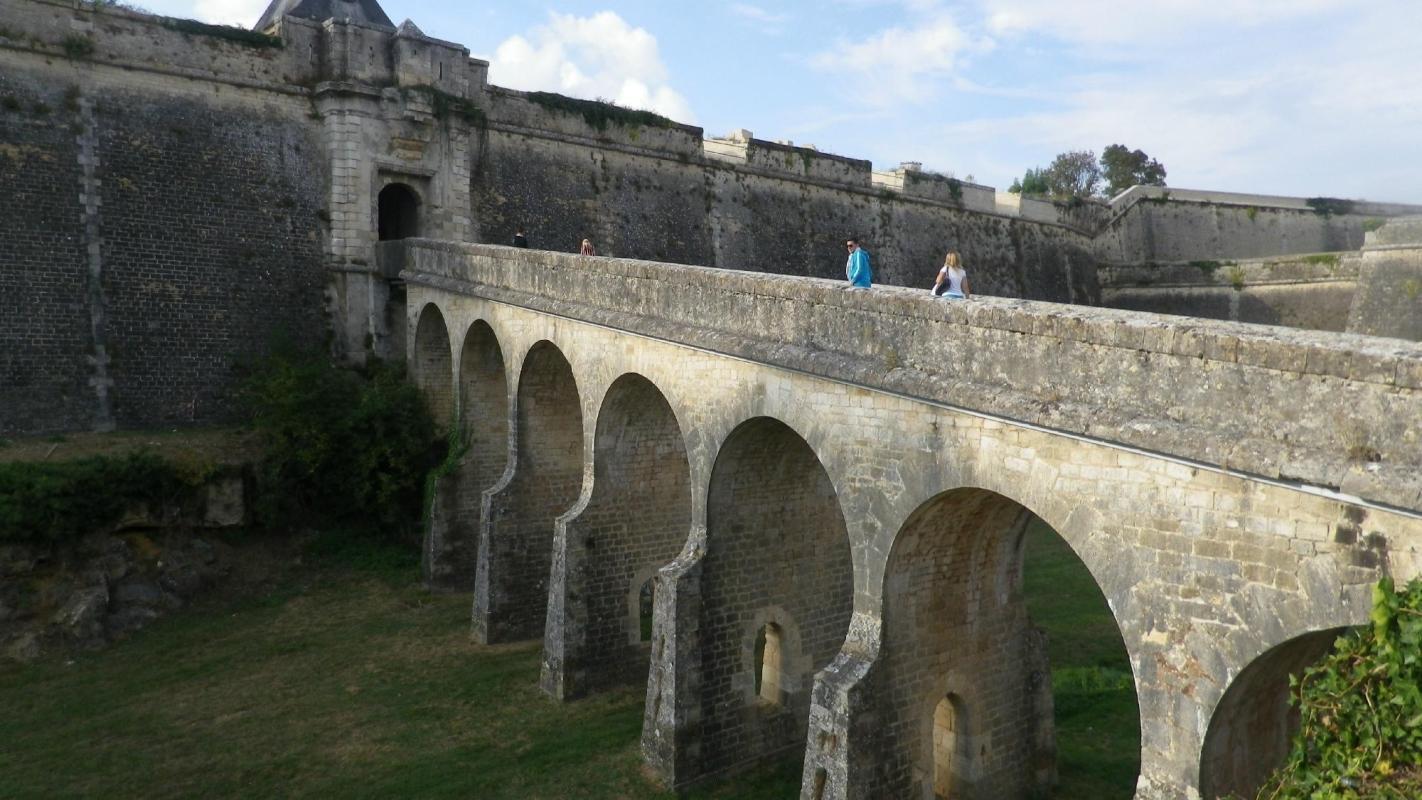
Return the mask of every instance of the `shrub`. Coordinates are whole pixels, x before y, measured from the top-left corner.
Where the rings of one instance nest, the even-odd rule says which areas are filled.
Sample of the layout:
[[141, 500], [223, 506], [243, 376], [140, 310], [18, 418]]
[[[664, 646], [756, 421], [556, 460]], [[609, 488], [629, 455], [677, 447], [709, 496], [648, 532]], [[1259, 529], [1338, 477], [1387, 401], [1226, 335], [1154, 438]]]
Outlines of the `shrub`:
[[1422, 579], [1411, 581], [1400, 594], [1386, 577], [1374, 587], [1371, 626], [1338, 639], [1331, 654], [1297, 678], [1291, 677], [1291, 703], [1300, 709], [1301, 724], [1285, 766], [1271, 776], [1257, 796], [1279, 800], [1308, 800], [1312, 798], [1371, 798], [1397, 800], [1422, 796]]
[[71, 59], [86, 58], [94, 53], [95, 47], [93, 40], [86, 36], [78, 34], [70, 34], [62, 40], [61, 47], [66, 56]]
[[403, 370], [379, 363], [359, 370], [336, 367], [326, 356], [278, 350], [252, 372], [245, 382], [245, 398], [266, 451], [257, 473], [261, 489], [256, 510], [258, 521], [269, 527], [299, 523], [318, 525], [376, 526], [397, 534], [419, 521], [424, 474], [441, 456], [430, 415], [417, 389], [404, 380]]
[[184, 474], [172, 463], [152, 453], [139, 452], [122, 457], [94, 457], [68, 462], [19, 462], [0, 464], [0, 541], [59, 540], [76, 538], [118, 523], [127, 511], [144, 506], [157, 510], [192, 499], [200, 482]]

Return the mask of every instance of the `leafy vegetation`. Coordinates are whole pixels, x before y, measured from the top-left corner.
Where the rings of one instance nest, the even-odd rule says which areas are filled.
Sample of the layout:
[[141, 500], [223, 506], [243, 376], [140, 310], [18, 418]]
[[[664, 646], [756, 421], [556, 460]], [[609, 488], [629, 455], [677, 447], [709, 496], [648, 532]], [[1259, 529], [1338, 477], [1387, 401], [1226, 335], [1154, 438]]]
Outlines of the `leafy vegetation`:
[[1165, 186], [1166, 169], [1160, 162], [1149, 157], [1144, 151], [1137, 149], [1133, 151], [1120, 144], [1112, 144], [1105, 148], [1100, 159], [1100, 163], [1105, 184], [1105, 195], [1113, 196], [1136, 185]]
[[128, 511], [145, 506], [156, 510], [191, 499], [200, 481], [163, 458], [148, 452], [138, 452], [119, 457], [98, 456], [72, 461], [45, 462], [23, 461], [0, 463], [0, 541], [75, 539], [118, 523]]
[[1022, 179], [1014, 181], [1008, 192], [1030, 195], [1050, 196], [1063, 199], [1081, 199], [1098, 196], [1111, 197], [1135, 185], [1165, 186], [1166, 169], [1161, 163], [1140, 150], [1131, 150], [1119, 143], [1106, 146], [1098, 162], [1095, 152], [1090, 150], [1069, 151], [1059, 154], [1047, 168], [1028, 168]]
[[69, 34], [61, 42], [61, 48], [66, 56], [71, 59], [87, 58], [95, 52], [95, 45], [93, 40], [87, 36], [79, 34]]
[[1368, 218], [1363, 221], [1362, 226], [1364, 232], [1368, 233], [1376, 231], [1385, 225], [1387, 220], [1383, 218]]
[[1325, 197], [1315, 197], [1306, 199], [1306, 204], [1317, 214], [1326, 217], [1337, 215], [1347, 215], [1353, 213], [1355, 208], [1354, 201], [1344, 199]]
[[1291, 703], [1300, 710], [1301, 724], [1285, 766], [1271, 777], [1257, 796], [1271, 800], [1312, 800], [1316, 798], [1400, 800], [1422, 796], [1422, 580], [1414, 580], [1399, 593], [1390, 579], [1385, 578], [1374, 587], [1371, 625], [1338, 640], [1332, 653], [1319, 664], [1305, 670], [1302, 677], [1291, 677]]
[[340, 368], [324, 355], [281, 348], [260, 365], [246, 379], [243, 393], [265, 453], [258, 468], [259, 496], [256, 510], [259, 521], [268, 527], [304, 524], [378, 526], [397, 534], [419, 521], [424, 475], [440, 458], [432, 419], [417, 389], [404, 379], [403, 370], [377, 362], [361, 370]]
[[581, 116], [589, 126], [603, 133], [611, 125], [633, 128], [640, 126], [662, 128], [675, 128], [678, 124], [667, 118], [650, 111], [625, 108], [604, 100], [589, 101], [548, 92], [528, 92], [525, 98], [547, 109]]
[[195, 20], [170, 17], [160, 17], [158, 22], [166, 28], [187, 34], [212, 37], [255, 48], [281, 48], [285, 45], [280, 37], [238, 27], [205, 23]]
[[440, 119], [455, 117], [482, 129], [487, 127], [487, 116], [484, 111], [467, 98], [452, 94], [428, 85], [405, 88], [405, 92], [416, 92], [424, 94], [430, 102], [435, 116]]

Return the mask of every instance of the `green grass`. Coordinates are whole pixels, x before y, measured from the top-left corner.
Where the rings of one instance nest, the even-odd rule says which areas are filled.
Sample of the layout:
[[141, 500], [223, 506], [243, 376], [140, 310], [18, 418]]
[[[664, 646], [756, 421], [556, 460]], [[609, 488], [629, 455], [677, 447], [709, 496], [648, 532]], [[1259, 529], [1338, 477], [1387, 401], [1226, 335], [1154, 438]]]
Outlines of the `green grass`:
[[[131, 797], [156, 798], [290, 797], [671, 798], [645, 779], [639, 749], [644, 692], [639, 688], [620, 690], [570, 704], [556, 704], [538, 691], [539, 643], [481, 648], [468, 639], [468, 596], [432, 596], [418, 586], [414, 548], [328, 533], [306, 546], [297, 575], [259, 596], [208, 601], [102, 653], [26, 667], [0, 666], [0, 798]], [[1042, 526], [1029, 533], [1026, 574], [1032, 619], [1051, 633], [1061, 783], [1057, 798], [1129, 798], [1134, 785], [1139, 747], [1136, 706], [1121, 640], [1094, 583], [1062, 542]], [[702, 800], [796, 797], [801, 763], [791, 759], [691, 794]]]
[[[171, 798], [269, 797], [670, 798], [642, 777], [639, 745], [644, 691], [630, 688], [571, 704], [556, 704], [538, 691], [539, 646], [479, 647], [468, 636], [468, 597], [431, 596], [417, 586], [413, 550], [326, 535], [302, 556], [311, 570], [274, 593], [189, 610], [101, 654], [25, 667], [0, 666], [0, 798], [122, 797]], [[799, 766], [792, 763], [748, 775], [695, 796], [706, 798], [786, 797], [798, 790]]]
[[1139, 766], [1139, 713], [1125, 646], [1101, 591], [1067, 543], [1037, 519], [1029, 529], [1025, 554], [1024, 581], [1031, 620], [1049, 633], [1049, 657], [1052, 665], [1059, 776], [1057, 798], [1091, 798], [1097, 800], [1133, 797]]

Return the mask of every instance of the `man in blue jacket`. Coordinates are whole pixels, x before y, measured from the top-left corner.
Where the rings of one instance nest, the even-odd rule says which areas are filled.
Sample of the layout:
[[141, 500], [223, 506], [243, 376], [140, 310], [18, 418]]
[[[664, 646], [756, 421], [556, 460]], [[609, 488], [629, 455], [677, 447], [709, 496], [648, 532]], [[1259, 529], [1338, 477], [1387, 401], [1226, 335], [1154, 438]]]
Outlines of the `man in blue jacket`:
[[869, 289], [872, 281], [872, 273], [869, 253], [860, 247], [857, 238], [851, 238], [846, 241], [846, 246], [849, 252], [846, 269], [850, 289]]

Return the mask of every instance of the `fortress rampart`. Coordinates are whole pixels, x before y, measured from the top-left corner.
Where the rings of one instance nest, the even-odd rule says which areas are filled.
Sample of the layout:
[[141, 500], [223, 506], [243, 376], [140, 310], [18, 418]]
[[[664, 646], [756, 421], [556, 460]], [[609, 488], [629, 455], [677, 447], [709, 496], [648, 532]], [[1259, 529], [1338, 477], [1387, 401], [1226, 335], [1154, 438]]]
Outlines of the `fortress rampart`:
[[[1359, 204], [1313, 208], [1304, 200], [1137, 189], [1111, 202], [1063, 203], [996, 193], [993, 188], [924, 171], [913, 163], [875, 172], [869, 162], [739, 133], [708, 140], [701, 129], [600, 104], [488, 85], [488, 64], [414, 26], [284, 17], [263, 33], [216, 27], [69, 0], [12, 0], [0, 12], [0, 233], [11, 245], [0, 257], [0, 433], [181, 425], [229, 417], [233, 369], [282, 335], [309, 343], [330, 334], [332, 349], [351, 359], [404, 354], [404, 288], [393, 273], [380, 267], [380, 240], [416, 236], [460, 242], [507, 242], [522, 225], [537, 248], [571, 251], [587, 236], [607, 255], [834, 279], [842, 273], [846, 235], [866, 239], [880, 284], [928, 287], [947, 249], [962, 251], [981, 294], [1091, 305], [1103, 302], [1098, 267], [1358, 248], [1364, 227], [1409, 208]], [[1313, 322], [1273, 294], [1250, 320]], [[1344, 314], [1322, 314], [1329, 328]]]

